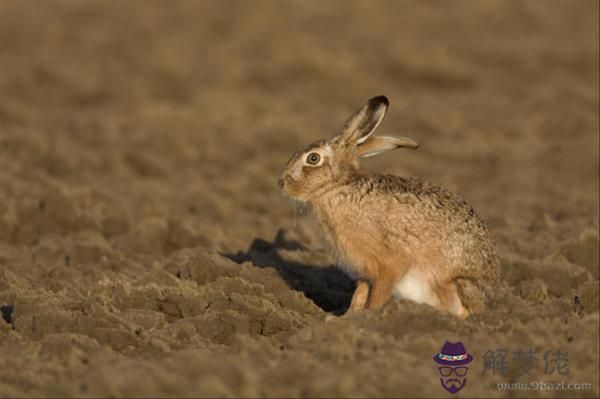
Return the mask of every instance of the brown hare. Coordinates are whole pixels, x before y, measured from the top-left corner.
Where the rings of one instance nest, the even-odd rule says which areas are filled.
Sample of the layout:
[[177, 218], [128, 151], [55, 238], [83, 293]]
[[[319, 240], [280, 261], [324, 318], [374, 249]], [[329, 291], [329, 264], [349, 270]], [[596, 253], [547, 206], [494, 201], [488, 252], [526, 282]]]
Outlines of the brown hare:
[[372, 156], [401, 147], [416, 149], [419, 145], [409, 138], [372, 135], [385, 115], [389, 103], [385, 96], [378, 96], [371, 99], [349, 118], [340, 134], [328, 140], [317, 141], [297, 151], [288, 162], [278, 181], [281, 191], [293, 199], [307, 203], [321, 228], [324, 236], [340, 266], [358, 280], [349, 310], [378, 309], [392, 297], [402, 298], [444, 309], [462, 318], [484, 310], [498, 282], [499, 264], [492, 241], [484, 224], [465, 200], [449, 191], [417, 178], [375, 174], [360, 169], [359, 158]]

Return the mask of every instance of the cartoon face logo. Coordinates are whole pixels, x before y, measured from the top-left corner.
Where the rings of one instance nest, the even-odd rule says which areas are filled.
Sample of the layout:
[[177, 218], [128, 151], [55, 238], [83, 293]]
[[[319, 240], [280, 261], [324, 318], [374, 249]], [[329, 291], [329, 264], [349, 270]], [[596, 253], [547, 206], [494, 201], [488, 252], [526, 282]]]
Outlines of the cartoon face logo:
[[468, 369], [467, 365], [473, 360], [473, 356], [467, 353], [465, 348], [462, 342], [452, 343], [446, 341], [439, 354], [434, 356], [433, 360], [440, 365], [438, 368], [440, 376], [440, 380], [442, 387], [452, 394], [459, 392], [466, 384], [467, 380], [466, 376]]
[[447, 366], [443, 367], [439, 367], [441, 385], [450, 393], [455, 393], [461, 390], [465, 386], [466, 382], [466, 374], [468, 370], [468, 367], [452, 367]]

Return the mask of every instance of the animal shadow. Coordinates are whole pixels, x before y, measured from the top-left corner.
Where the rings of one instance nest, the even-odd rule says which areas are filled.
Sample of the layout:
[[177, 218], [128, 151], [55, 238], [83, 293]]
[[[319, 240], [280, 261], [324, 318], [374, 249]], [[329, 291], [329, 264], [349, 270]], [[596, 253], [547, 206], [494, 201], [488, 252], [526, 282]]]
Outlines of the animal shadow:
[[301, 292], [323, 310], [338, 315], [345, 313], [349, 306], [356, 283], [345, 273], [333, 265], [325, 267], [300, 263], [284, 259], [280, 254], [279, 250], [298, 251], [309, 251], [300, 242], [287, 239], [285, 230], [279, 229], [272, 243], [259, 238], [255, 238], [246, 252], [240, 251], [235, 254], [226, 253], [222, 255], [239, 264], [249, 261], [256, 267], [262, 268], [269, 267], [275, 268], [286, 282], [290, 288]]

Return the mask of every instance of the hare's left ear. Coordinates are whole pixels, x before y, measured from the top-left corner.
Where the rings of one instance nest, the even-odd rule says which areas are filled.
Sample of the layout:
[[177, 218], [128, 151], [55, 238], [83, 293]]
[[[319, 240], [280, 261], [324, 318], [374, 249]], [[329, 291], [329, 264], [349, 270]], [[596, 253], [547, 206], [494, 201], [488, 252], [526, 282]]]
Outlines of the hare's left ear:
[[370, 99], [357, 111], [348, 119], [340, 135], [340, 140], [346, 144], [353, 144], [357, 146], [363, 143], [371, 136], [382, 120], [386, 112], [389, 102], [385, 96], [378, 96]]
[[403, 148], [417, 149], [420, 145], [415, 141], [405, 137], [383, 136], [374, 136], [370, 138], [356, 149], [358, 157], [368, 157], [373, 156], [398, 148]]

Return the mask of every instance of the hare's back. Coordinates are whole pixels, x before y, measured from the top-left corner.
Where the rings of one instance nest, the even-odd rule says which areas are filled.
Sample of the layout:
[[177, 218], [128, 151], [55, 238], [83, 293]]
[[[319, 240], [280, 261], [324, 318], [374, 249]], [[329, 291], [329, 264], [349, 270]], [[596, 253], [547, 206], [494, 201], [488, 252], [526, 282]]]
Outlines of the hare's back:
[[476, 214], [472, 206], [464, 199], [458, 195], [444, 188], [422, 179], [413, 177], [403, 177], [391, 175], [374, 175], [369, 177], [372, 180], [373, 190], [384, 196], [392, 198], [400, 204], [413, 205], [417, 207], [431, 208], [434, 214], [442, 214], [463, 220], [466, 218], [472, 218], [479, 219]]
[[387, 204], [387, 208], [394, 211], [384, 216], [392, 220], [398, 226], [404, 226], [421, 236], [438, 236], [442, 239], [446, 239], [452, 235], [465, 235], [476, 241], [489, 242], [488, 230], [473, 208], [466, 200], [446, 189], [424, 180], [412, 177], [402, 177], [391, 175], [373, 175], [368, 178], [367, 195], [374, 197], [374, 203], [381, 202]]
[[485, 265], [488, 272], [494, 272], [497, 262], [494, 246], [491, 240], [488, 229], [470, 204], [464, 199], [448, 190], [421, 179], [410, 177], [401, 177], [390, 175], [373, 176], [374, 192], [391, 202], [397, 204], [398, 212], [393, 217], [396, 226], [404, 225], [418, 237], [422, 240], [430, 239], [439, 242], [445, 259], [451, 263], [455, 263], [455, 273], [466, 275], [473, 275], [478, 274], [473, 268], [483, 271], [480, 266]]

